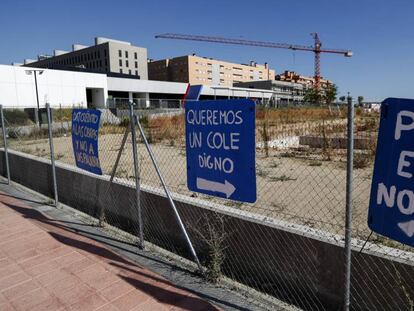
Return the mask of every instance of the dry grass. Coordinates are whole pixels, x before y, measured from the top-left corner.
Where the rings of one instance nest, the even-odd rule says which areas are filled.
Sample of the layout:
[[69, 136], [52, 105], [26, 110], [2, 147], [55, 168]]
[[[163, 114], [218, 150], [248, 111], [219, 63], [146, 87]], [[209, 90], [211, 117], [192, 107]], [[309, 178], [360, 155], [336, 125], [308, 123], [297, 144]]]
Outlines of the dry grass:
[[276, 122], [282, 122], [288, 124], [306, 121], [312, 121], [326, 119], [333, 119], [338, 118], [338, 114], [333, 114], [328, 108], [324, 107], [299, 107], [297, 108], [282, 108], [276, 109], [258, 108], [256, 114], [256, 120], [260, 121], [266, 118], [271, 121]]
[[150, 119], [147, 122], [146, 130], [152, 142], [166, 142], [170, 145], [178, 145], [184, 143], [185, 135], [185, 131], [184, 116], [173, 116], [171, 117], [161, 117]]

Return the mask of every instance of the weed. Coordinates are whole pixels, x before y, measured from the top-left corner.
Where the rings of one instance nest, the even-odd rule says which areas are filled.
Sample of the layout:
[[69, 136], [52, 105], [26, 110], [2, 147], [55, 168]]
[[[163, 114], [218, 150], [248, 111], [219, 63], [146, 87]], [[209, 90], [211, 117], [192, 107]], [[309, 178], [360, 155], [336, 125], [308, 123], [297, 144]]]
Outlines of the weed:
[[272, 202], [271, 205], [274, 209], [274, 211], [278, 212], [282, 212], [284, 209], [285, 211], [286, 205], [282, 203], [278, 203]]
[[226, 206], [238, 208], [239, 209], [241, 208], [243, 204], [242, 202], [234, 201], [227, 201], [224, 203]]
[[285, 158], [294, 158], [296, 157], [296, 153], [293, 151], [291, 152], [284, 152], [280, 154], [280, 157]]
[[54, 122], [61, 121], [71, 121], [72, 119], [72, 108], [60, 108], [58, 109], [52, 109], [52, 114], [53, 120]]
[[206, 279], [211, 282], [216, 283], [220, 280], [222, 273], [221, 268], [225, 258], [224, 249], [225, 251], [225, 242], [228, 236], [225, 230], [225, 221], [224, 216], [216, 213], [210, 215], [206, 215], [198, 220], [196, 226], [190, 226], [190, 229], [198, 235], [207, 248], [207, 254], [205, 262], [205, 266], [207, 267], [206, 275]]
[[128, 174], [127, 170], [123, 169], [125, 168], [120, 168], [116, 171], [115, 175], [116, 177], [123, 178], [128, 176]]
[[280, 164], [281, 163], [273, 162], [272, 163], [270, 166], [272, 168], [277, 168]]
[[262, 123], [262, 128], [260, 132], [264, 146], [265, 152], [266, 157], [269, 157], [269, 141], [270, 139], [268, 131], [268, 120], [266, 112], [265, 111], [264, 118], [264, 119]]
[[370, 157], [367, 155], [363, 153], [355, 153], [354, 155], [353, 162], [353, 166], [355, 169], [359, 169], [366, 168], [370, 163]]
[[314, 161], [309, 162], [309, 166], [317, 167], [318, 166], [322, 166], [322, 162], [314, 160]]
[[256, 169], [256, 175], [264, 178], [268, 176], [269, 172], [266, 170], [265, 170], [259, 166], [257, 166]]
[[323, 141], [323, 155], [326, 161], [331, 161], [331, 150], [330, 141], [328, 137], [327, 138], [325, 119], [322, 119], [322, 127], [321, 129]]
[[275, 182], [279, 181], [283, 182], [288, 181], [293, 181], [297, 180], [297, 178], [293, 178], [285, 175], [284, 173], [283, 175], [279, 176], [272, 176], [269, 178], [271, 182]]

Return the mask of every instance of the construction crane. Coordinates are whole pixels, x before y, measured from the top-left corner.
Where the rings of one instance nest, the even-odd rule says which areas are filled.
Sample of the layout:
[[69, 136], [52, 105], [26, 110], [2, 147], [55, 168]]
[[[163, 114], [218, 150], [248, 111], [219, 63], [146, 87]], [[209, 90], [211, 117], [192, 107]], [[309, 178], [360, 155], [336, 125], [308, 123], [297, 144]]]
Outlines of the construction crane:
[[162, 34], [156, 35], [155, 38], [173, 39], [195, 41], [210, 42], [217, 43], [252, 46], [285, 49], [314, 52], [315, 56], [314, 73], [314, 77], [315, 81], [314, 86], [316, 90], [320, 90], [321, 71], [320, 68], [320, 54], [322, 53], [341, 54], [346, 57], [352, 57], [353, 53], [349, 50], [336, 49], [326, 48], [322, 49], [322, 44], [317, 33], [313, 33], [311, 34], [314, 40], [314, 45], [312, 46], [295, 45], [295, 44], [278, 43], [259, 41], [255, 41], [240, 39], [235, 39], [219, 37], [192, 35], [169, 33]]

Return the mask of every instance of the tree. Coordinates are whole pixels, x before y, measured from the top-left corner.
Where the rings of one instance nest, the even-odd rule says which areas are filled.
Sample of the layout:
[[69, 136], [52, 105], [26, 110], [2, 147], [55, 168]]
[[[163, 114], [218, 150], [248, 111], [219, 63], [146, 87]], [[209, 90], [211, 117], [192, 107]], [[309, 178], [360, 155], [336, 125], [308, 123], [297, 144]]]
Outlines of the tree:
[[309, 88], [305, 90], [304, 97], [304, 102], [310, 103], [313, 104], [323, 104], [330, 105], [336, 100], [337, 94], [337, 86], [334, 84], [330, 84], [326, 86], [321, 90], [317, 90], [314, 88]]
[[340, 98], [339, 96], [339, 100], [342, 102], [345, 102], [346, 98], [346, 96], [342, 96]]
[[329, 84], [325, 87], [324, 92], [323, 100], [326, 105], [330, 105], [336, 100], [337, 94], [337, 86], [334, 84]]
[[358, 96], [357, 100], [358, 98], [358, 105], [361, 106], [362, 106], [363, 100], [364, 102], [364, 97], [362, 96]]
[[320, 104], [322, 99], [321, 92], [312, 87], [311, 88], [307, 88], [304, 93], [304, 102], [312, 104]]

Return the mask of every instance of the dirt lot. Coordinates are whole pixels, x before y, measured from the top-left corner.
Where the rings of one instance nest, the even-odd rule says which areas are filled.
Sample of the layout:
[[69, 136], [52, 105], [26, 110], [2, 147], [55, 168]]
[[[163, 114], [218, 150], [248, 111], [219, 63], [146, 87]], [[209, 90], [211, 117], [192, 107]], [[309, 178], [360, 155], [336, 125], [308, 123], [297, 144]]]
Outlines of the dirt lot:
[[[197, 196], [229, 206], [265, 216], [311, 227], [334, 233], [343, 234], [345, 211], [345, 182], [346, 178], [345, 163], [345, 150], [335, 151], [327, 157], [323, 150], [314, 150], [304, 147], [276, 149], [271, 148], [267, 157], [262, 149], [257, 149], [257, 162], [256, 167], [257, 177], [258, 201], [254, 204], [246, 204], [199, 195]], [[173, 146], [174, 142], [169, 139], [164, 142], [153, 143], [152, 147], [163, 174], [172, 191], [182, 194], [196, 196], [187, 189], [185, 148], [181, 146]], [[364, 238], [370, 233], [366, 224], [372, 169], [372, 163], [365, 163], [366, 167], [355, 169], [354, 174], [354, 231], [359, 237]], [[112, 134], [100, 135], [99, 148], [101, 166], [105, 174], [110, 174], [122, 141], [122, 131], [118, 134]], [[20, 151], [43, 157], [48, 157], [49, 146], [46, 138], [35, 140], [17, 140], [11, 142], [11, 148]], [[138, 143], [142, 183], [153, 186], [158, 186], [159, 182], [144, 145]], [[74, 166], [71, 136], [65, 136], [54, 138], [55, 153], [57, 160]], [[120, 178], [133, 178], [133, 171], [132, 148], [129, 140], [123, 153], [116, 176]]]

